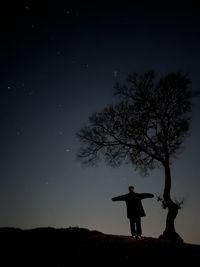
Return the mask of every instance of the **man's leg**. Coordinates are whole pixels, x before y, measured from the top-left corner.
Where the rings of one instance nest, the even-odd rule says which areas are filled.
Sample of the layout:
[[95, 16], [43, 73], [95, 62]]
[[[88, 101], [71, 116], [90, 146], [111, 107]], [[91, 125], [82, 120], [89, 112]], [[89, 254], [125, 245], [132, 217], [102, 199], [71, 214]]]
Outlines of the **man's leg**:
[[136, 220], [136, 232], [137, 236], [141, 236], [142, 234], [141, 221], [141, 217], [138, 217]]
[[130, 223], [131, 235], [134, 236], [136, 235], [135, 224], [135, 220], [134, 220], [130, 218], [129, 221], [130, 219]]

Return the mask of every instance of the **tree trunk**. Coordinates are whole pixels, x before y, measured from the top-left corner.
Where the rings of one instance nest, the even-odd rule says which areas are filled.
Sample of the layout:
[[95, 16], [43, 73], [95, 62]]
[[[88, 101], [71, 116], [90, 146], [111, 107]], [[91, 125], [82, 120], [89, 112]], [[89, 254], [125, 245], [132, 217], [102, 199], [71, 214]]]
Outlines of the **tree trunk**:
[[182, 243], [183, 241], [183, 240], [175, 230], [175, 219], [178, 213], [178, 208], [177, 204], [173, 202], [170, 195], [171, 187], [171, 173], [170, 169], [169, 164], [165, 164], [164, 169], [165, 167], [165, 184], [163, 196], [164, 201], [164, 205], [168, 210], [168, 212], [166, 220], [166, 227], [163, 233], [159, 238], [173, 241]]

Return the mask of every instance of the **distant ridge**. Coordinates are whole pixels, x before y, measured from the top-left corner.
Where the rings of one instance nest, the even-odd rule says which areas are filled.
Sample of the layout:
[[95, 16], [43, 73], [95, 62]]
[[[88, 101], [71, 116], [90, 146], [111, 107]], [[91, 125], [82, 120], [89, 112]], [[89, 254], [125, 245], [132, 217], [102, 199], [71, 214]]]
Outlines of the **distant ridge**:
[[199, 261], [200, 251], [200, 245], [186, 244], [176, 244], [169, 241], [148, 237], [144, 237], [138, 240], [133, 239], [132, 237], [107, 234], [94, 230], [93, 231], [83, 228], [76, 227], [60, 228], [44, 227], [24, 230], [16, 228], [0, 228], [0, 244], [1, 261], [6, 260], [7, 265], [0, 263], [3, 266], [52, 266], [56, 267], [75, 266], [105, 266], [109, 265], [134, 266], [134, 263], [138, 263], [142, 266], [171, 266], [176, 263], [179, 266], [187, 264], [191, 265]]

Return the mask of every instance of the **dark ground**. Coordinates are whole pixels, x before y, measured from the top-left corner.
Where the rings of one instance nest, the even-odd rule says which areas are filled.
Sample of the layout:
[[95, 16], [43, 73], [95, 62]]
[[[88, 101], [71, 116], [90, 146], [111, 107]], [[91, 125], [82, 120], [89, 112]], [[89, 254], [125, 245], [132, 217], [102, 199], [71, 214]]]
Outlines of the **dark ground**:
[[81, 228], [75, 227], [73, 228], [58, 229], [52, 228], [37, 228], [28, 230], [24, 230], [12, 228], [0, 228], [0, 266], [53, 266], [57, 267], [74, 266], [105, 266], [109, 265], [126, 266], [175, 266], [187, 265], [191, 266], [195, 265], [199, 262], [200, 250], [200, 245], [185, 244], [178, 244], [154, 238], [146, 237], [136, 240], [130, 237], [105, 234], [99, 232]]

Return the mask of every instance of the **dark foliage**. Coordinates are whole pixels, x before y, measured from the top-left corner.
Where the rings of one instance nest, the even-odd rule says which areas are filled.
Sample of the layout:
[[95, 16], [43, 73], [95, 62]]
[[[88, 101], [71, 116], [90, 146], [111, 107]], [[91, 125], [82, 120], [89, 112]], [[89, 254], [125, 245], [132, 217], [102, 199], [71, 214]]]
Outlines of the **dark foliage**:
[[96, 112], [91, 115], [89, 119], [89, 125], [85, 127], [77, 134], [82, 144], [78, 157], [83, 163], [96, 164], [102, 155], [107, 163], [113, 166], [118, 166], [123, 162], [130, 162], [141, 169], [146, 172], [151, 169], [160, 164], [164, 164], [179, 151], [184, 139], [188, 135], [190, 117], [190, 113], [192, 105], [190, 100], [193, 95], [188, 86], [190, 82], [186, 75], [179, 73], [170, 73], [156, 80], [154, 72], [148, 72], [141, 75], [134, 73], [130, 74], [125, 84], [116, 83], [114, 94], [118, 99], [116, 105], [110, 105], [101, 112]]

